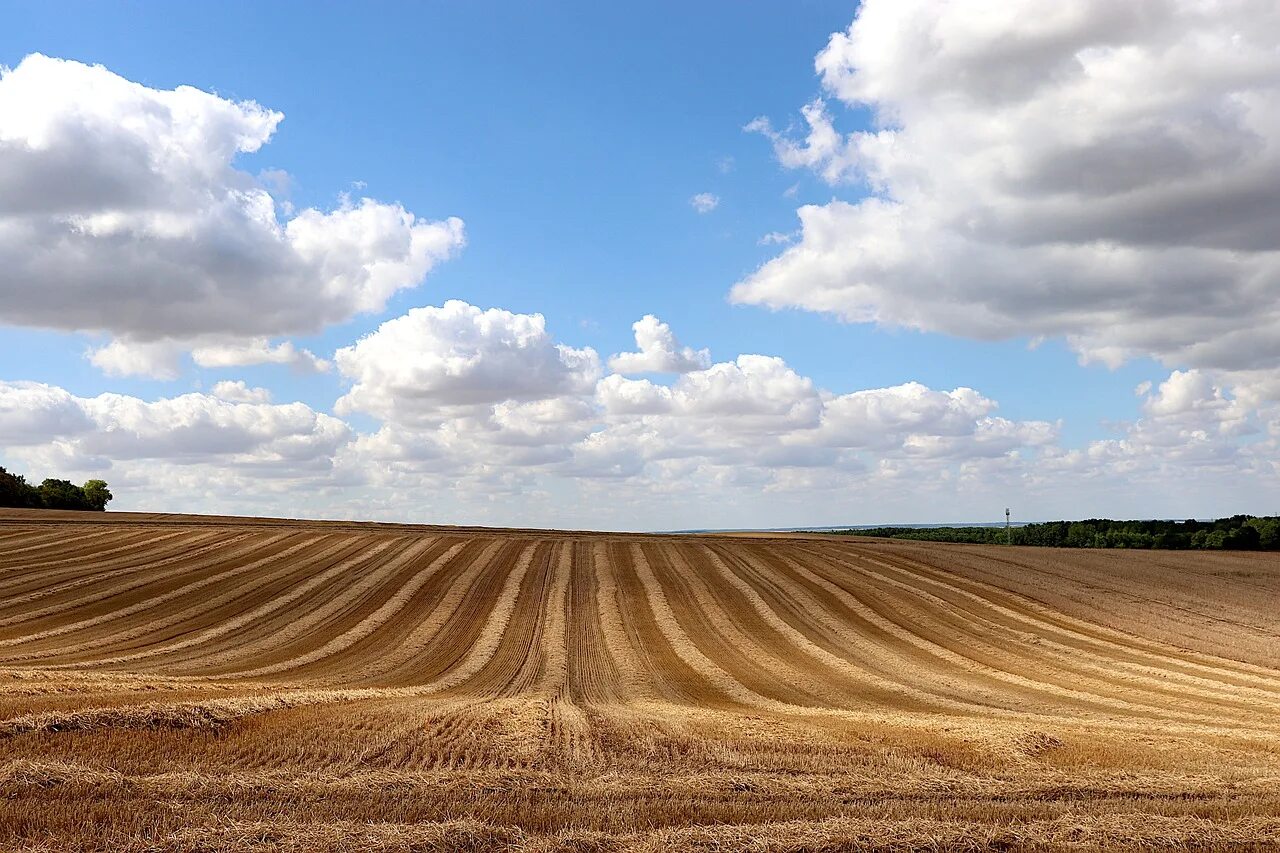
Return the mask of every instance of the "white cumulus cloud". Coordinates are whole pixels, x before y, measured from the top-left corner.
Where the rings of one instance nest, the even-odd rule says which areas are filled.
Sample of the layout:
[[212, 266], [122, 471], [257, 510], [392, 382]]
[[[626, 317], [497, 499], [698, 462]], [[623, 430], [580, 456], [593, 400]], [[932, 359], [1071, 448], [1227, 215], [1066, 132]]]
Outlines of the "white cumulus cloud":
[[185, 347], [170, 340], [164, 340], [143, 342], [124, 339], [115, 339], [100, 347], [88, 351], [86, 355], [89, 362], [109, 376], [143, 376], [168, 380], [177, 379], [181, 372]]
[[680, 345], [670, 327], [650, 313], [632, 325], [638, 351], [615, 354], [609, 360], [609, 367], [617, 373], [628, 374], [649, 372], [664, 373], [685, 373], [710, 366], [710, 355], [707, 349], [695, 350]]
[[[265, 401], [260, 389], [249, 389], [238, 382], [239, 400], [195, 393], [149, 401], [126, 395], [108, 393], [88, 398], [74, 396], [62, 389], [38, 383], [0, 382], [0, 441], [39, 469], [106, 470], [150, 459], [174, 465], [207, 465], [213, 478], [219, 468], [254, 471], [264, 475], [289, 477], [312, 471], [328, 471], [335, 453], [353, 437], [349, 427], [337, 418], [316, 412], [300, 402], [273, 406]], [[229, 383], [216, 390], [229, 391]]]
[[[250, 101], [235, 102], [185, 85], [166, 91], [131, 82], [102, 67], [32, 54], [13, 69], [0, 69], [0, 323], [110, 333], [123, 347], [98, 352], [94, 360], [109, 371], [173, 374], [176, 359], [165, 354], [213, 337], [220, 343], [315, 331], [363, 312], [380, 310], [394, 292], [417, 285], [437, 263], [453, 255], [465, 242], [460, 219], [426, 220], [394, 203], [344, 199], [333, 210], [303, 209], [281, 220], [277, 202], [265, 184], [237, 166], [237, 158], [255, 153], [268, 143], [283, 115]], [[138, 346], [160, 344], [146, 353]]]
[[785, 166], [811, 168], [830, 181], [861, 180], [869, 196], [800, 208], [801, 239], [732, 288], [735, 302], [827, 312], [852, 322], [872, 322], [978, 338], [1063, 337], [1086, 359], [1112, 364], [1147, 354], [1174, 366], [1228, 371], [1280, 368], [1280, 51], [1280, 7], [1268, 2], [1205, 3], [1183, 0], [1119, 3], [1097, 0], [1054, 5], [1035, 1], [952, 3], [941, 0], [866, 0], [847, 32], [836, 33], [815, 60], [826, 96], [874, 116], [874, 129], [841, 135], [820, 100], [804, 109], [809, 133], [797, 141], [759, 120], [751, 126], [769, 136]]
[[711, 212], [719, 206], [720, 202], [719, 196], [708, 192], [702, 192], [691, 197], [689, 201], [690, 206], [699, 214], [706, 214]]
[[819, 99], [804, 106], [801, 111], [808, 129], [804, 140], [798, 142], [789, 136], [774, 129], [768, 117], [758, 117], [745, 126], [744, 130], [760, 134], [771, 140], [777, 160], [786, 168], [807, 168], [816, 171], [830, 184], [838, 184], [856, 176], [858, 168], [858, 134], [843, 136], [836, 130], [823, 100]]
[[44, 444], [55, 438], [83, 433], [93, 428], [93, 422], [81, 406], [81, 401], [62, 388], [34, 382], [20, 381], [16, 382], [0, 382], [0, 447], [13, 448]]
[[334, 358], [340, 374], [354, 384], [335, 406], [339, 413], [363, 411], [384, 420], [403, 423], [435, 422], [461, 407], [489, 407], [507, 401], [529, 401], [589, 393], [601, 372], [598, 354], [589, 348], [577, 349], [556, 342], [547, 330], [542, 314], [518, 314], [495, 308], [486, 310], [453, 299], [442, 306], [416, 308], [385, 323], [353, 345], [338, 350]]
[[189, 352], [192, 362], [199, 367], [212, 369], [267, 364], [285, 365], [300, 373], [319, 373], [328, 371], [333, 367], [330, 362], [287, 340], [274, 345], [266, 338], [203, 338], [184, 341], [165, 339], [154, 341], [139, 341], [128, 339], [116, 339], [87, 353], [89, 361], [109, 376], [144, 376], [157, 379], [171, 380], [180, 377], [185, 357]]
[[233, 367], [260, 364], [278, 364], [287, 365], [299, 372], [308, 373], [328, 372], [332, 367], [330, 362], [317, 356], [309, 350], [297, 347], [289, 340], [273, 345], [265, 338], [217, 344], [202, 344], [192, 349], [192, 359], [197, 365], [207, 368]]
[[[968, 388], [937, 392], [916, 383], [835, 396], [772, 355], [744, 354], [731, 361], [712, 363], [708, 353], [681, 346], [667, 325], [649, 314], [634, 325], [638, 351], [614, 356], [604, 377], [596, 353], [555, 341], [541, 316], [480, 308], [458, 301], [412, 310], [335, 355], [336, 368], [353, 385], [334, 407], [341, 414], [364, 413], [382, 421], [376, 432], [359, 436], [345, 452], [352, 468], [406, 489], [417, 477], [450, 477], [454, 488], [485, 488], [499, 471], [517, 475], [522, 487], [611, 478], [643, 491], [672, 488], [681, 483], [778, 490], [806, 482], [788, 471], [800, 468], [831, 470], [828, 478], [858, 478], [885, 458], [927, 467], [930, 476], [971, 458], [996, 459], [1025, 452], [1033, 454], [1056, 439], [1057, 425], [999, 418], [995, 403]], [[672, 384], [627, 377], [627, 373], [676, 373]]]
[[250, 387], [242, 380], [223, 380], [214, 384], [210, 391], [211, 396], [230, 402], [245, 403], [271, 403], [272, 395], [268, 389], [259, 387]]

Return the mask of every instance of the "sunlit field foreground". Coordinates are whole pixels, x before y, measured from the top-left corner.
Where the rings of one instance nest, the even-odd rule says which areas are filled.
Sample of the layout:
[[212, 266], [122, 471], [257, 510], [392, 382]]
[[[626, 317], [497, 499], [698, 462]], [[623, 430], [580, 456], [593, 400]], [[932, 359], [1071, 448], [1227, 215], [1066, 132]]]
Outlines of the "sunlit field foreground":
[[701, 850], [1266, 848], [1280, 843], [1280, 564], [1275, 555], [1025, 549], [802, 537], [641, 536], [164, 516], [8, 512], [0, 518], [0, 850]]

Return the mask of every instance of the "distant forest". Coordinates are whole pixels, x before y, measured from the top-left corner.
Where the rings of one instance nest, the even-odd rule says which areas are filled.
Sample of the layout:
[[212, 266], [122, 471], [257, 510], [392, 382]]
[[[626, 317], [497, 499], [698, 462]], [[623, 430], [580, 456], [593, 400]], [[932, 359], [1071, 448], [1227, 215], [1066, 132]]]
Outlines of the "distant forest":
[[0, 466], [0, 507], [36, 508], [99, 511], [105, 510], [107, 504], [113, 497], [105, 481], [97, 479], [88, 480], [80, 487], [67, 480], [46, 479], [38, 486], [29, 484], [23, 476], [10, 473]]
[[1050, 547], [1093, 548], [1244, 550], [1280, 550], [1280, 517], [1262, 517], [1237, 515], [1212, 521], [1122, 521], [1103, 519], [1033, 523], [1006, 529], [1002, 527], [944, 527], [922, 528], [887, 527], [834, 531], [842, 535], [870, 536], [927, 541], [984, 544], [1007, 544]]

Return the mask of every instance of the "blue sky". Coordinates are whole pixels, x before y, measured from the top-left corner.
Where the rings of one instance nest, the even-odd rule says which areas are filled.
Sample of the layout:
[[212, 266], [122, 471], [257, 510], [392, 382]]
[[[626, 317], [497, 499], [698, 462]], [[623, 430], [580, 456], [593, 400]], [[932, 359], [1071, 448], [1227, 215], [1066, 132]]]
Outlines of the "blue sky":
[[[928, 317], [931, 307], [901, 308], [894, 294], [948, 285], [917, 271], [900, 286], [891, 270], [872, 299], [884, 323], [850, 322], [837, 310], [814, 310], [817, 272], [787, 269], [783, 297], [730, 299], [730, 291], [787, 248], [759, 242], [770, 232], [787, 233], [803, 249], [812, 238], [798, 229], [797, 208], [910, 194], [904, 176], [884, 190], [864, 175], [832, 182], [815, 162], [843, 155], [818, 152], [800, 108], [820, 96], [840, 138], [871, 137], [897, 109], [909, 116], [917, 103], [861, 100], [841, 94], [850, 67], [869, 80], [880, 57], [855, 37], [843, 71], [815, 74], [814, 55], [857, 22], [851, 4], [810, 1], [787, 4], [519, 4], [379, 4], [354, 8], [309, 4], [5, 4], [0, 63], [14, 69], [32, 52], [104, 68], [154, 91], [189, 85], [231, 102], [252, 101], [285, 116], [259, 152], [240, 154], [231, 165], [269, 187], [282, 223], [297, 209], [334, 210], [343, 194], [401, 206], [423, 219], [462, 218], [467, 244], [418, 282], [400, 288], [374, 311], [353, 313], [320, 329], [274, 333], [325, 358], [414, 308], [458, 300], [519, 315], [541, 313], [554, 340], [607, 356], [635, 348], [630, 325], [648, 313], [668, 324], [682, 345], [708, 349], [713, 362], [732, 362], [740, 353], [779, 356], [792, 371], [834, 396], [916, 382], [940, 392], [970, 386], [990, 401], [1002, 419], [1055, 424], [1055, 454], [1118, 438], [1150, 412], [1151, 399], [1134, 393], [1142, 382], [1158, 387], [1176, 371], [1203, 371], [1222, 400], [1234, 400], [1233, 379], [1186, 355], [1196, 336], [1165, 345], [1146, 332], [1090, 348], [1077, 339], [1104, 334], [1113, 321], [1102, 313], [963, 323], [964, 309]], [[0, 380], [41, 383], [84, 399], [109, 391], [152, 403], [233, 379], [268, 390], [274, 403], [299, 401], [326, 415], [358, 379], [340, 370], [304, 375], [274, 363], [208, 369], [186, 362], [176, 378], [104, 372], [85, 352], [137, 330], [24, 320], [0, 309]], [[915, 504], [895, 506], [901, 520], [983, 517], [956, 493]], [[334, 485], [323, 514], [384, 513], [386, 505], [366, 496], [389, 480], [346, 492]], [[359, 434], [422, 418], [354, 410], [340, 416]], [[1107, 511], [1143, 514], [1142, 495], [1115, 481], [1106, 487]], [[528, 494], [572, 492], [575, 475], [542, 468]], [[20, 471], [58, 457], [11, 444], [7, 460]], [[1253, 429], [1232, 433], [1232, 448], [1257, 443], [1267, 432], [1259, 408]], [[883, 521], [880, 506], [841, 505], [849, 521]], [[787, 163], [784, 144], [809, 152], [811, 168]], [[523, 505], [513, 496], [494, 517], [516, 523]], [[689, 202], [699, 192], [718, 197], [715, 209], [699, 214]], [[962, 305], [1005, 298], [976, 284]], [[778, 135], [743, 131], [758, 116], [767, 117]], [[562, 513], [586, 524], [609, 523], [581, 513], [587, 499]], [[736, 527], [760, 522], [772, 510], [756, 504]], [[1028, 289], [1060, 287], [1052, 271], [1027, 284]], [[1045, 500], [1042, 513], [1067, 513], [1072, 501]], [[1186, 512], [1212, 512], [1211, 501], [1187, 500]], [[10, 303], [41, 282], [14, 282]], [[645, 378], [668, 388], [680, 375], [656, 373]], [[473, 519], [461, 503], [447, 510], [456, 521]], [[1107, 347], [1123, 347], [1123, 359], [1098, 358]], [[873, 451], [857, 450], [862, 466], [878, 464]], [[1098, 301], [1139, 304], [1140, 293]], [[980, 163], [994, 150], [977, 148], [969, 160]], [[413, 470], [404, 476], [461, 476]], [[652, 525], [671, 526], [660, 512]]]

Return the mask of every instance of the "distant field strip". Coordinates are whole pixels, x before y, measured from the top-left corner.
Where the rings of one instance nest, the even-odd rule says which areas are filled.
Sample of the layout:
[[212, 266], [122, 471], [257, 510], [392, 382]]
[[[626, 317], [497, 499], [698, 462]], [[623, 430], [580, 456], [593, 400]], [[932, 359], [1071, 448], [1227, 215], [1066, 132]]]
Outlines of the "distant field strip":
[[[982, 826], [992, 846], [1070, 846], [1069, 815], [1083, 815], [1079, 836], [1102, 846], [1152, 842], [1144, 814], [1167, 821], [1169, 840], [1227, 846], [1280, 839], [1280, 660], [1280, 564], [1275, 557], [1145, 552], [1128, 557], [1088, 554], [822, 537], [652, 536], [174, 517], [0, 515], [0, 848], [38, 850], [42, 839], [80, 839], [82, 849], [130, 849], [131, 832], [154, 832], [190, 849], [325, 849], [322, 832], [377, 819], [371, 850], [459, 835], [469, 819], [477, 839], [507, 838], [507, 848], [658, 849], [666, 843], [712, 849], [749, 838], [751, 825], [783, 846], [788, 826], [823, 850], [863, 837], [868, 814], [917, 847], [929, 843], [928, 826]], [[235, 828], [262, 825], [301, 845], [272, 847]], [[193, 822], [169, 825], [163, 801], [179, 795]], [[303, 811], [291, 797], [305, 789], [324, 795]], [[1145, 611], [1131, 602], [1145, 582], [1152, 591]]]

